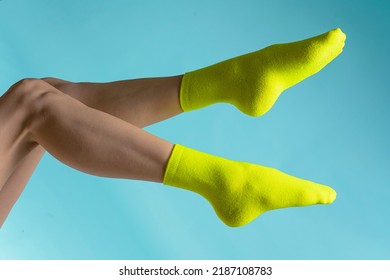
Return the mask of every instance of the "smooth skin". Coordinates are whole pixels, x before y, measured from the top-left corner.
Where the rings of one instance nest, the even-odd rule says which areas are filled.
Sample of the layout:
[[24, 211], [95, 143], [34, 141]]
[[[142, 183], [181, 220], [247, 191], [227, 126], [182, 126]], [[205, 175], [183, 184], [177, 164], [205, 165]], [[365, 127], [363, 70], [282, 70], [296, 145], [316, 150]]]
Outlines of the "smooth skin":
[[[73, 83], [53, 78], [39, 79], [25, 79], [12, 86], [0, 99], [0, 163], [0, 226], [2, 225], [24, 188], [46, 149], [59, 160], [79, 170], [95, 175], [162, 182], [166, 163], [174, 145], [140, 129], [140, 128], [176, 115], [181, 113], [178, 96], [182, 76], [175, 77], [129, 80], [104, 84], [88, 83]], [[92, 107], [85, 106], [82, 102]], [[149, 108], [154, 110], [144, 110]]]

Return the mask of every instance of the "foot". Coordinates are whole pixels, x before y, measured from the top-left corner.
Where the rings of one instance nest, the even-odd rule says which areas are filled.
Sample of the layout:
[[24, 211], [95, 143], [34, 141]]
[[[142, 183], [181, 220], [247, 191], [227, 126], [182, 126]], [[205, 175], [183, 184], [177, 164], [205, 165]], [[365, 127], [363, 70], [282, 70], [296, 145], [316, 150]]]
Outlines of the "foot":
[[283, 91], [319, 71], [342, 52], [346, 35], [339, 29], [334, 29], [324, 34], [301, 41], [289, 43], [273, 45], [261, 50], [227, 60], [211, 66], [185, 74], [182, 85], [181, 94], [181, 104], [184, 111], [188, 111], [219, 102], [225, 102], [233, 104], [244, 113], [253, 116], [259, 116], [265, 114], [273, 105]]
[[233, 227], [242, 226], [252, 221], [266, 211], [289, 207], [303, 206], [332, 203], [336, 197], [336, 193], [332, 188], [288, 175], [275, 169], [258, 165], [242, 162], [238, 162], [203, 153], [176, 144], [168, 163], [164, 179], [164, 184], [190, 190], [203, 196], [210, 202], [220, 219], [226, 224]]
[[[332, 188], [286, 174], [276, 169], [253, 164], [238, 162], [231, 162], [232, 166], [235, 165], [236, 172], [227, 174], [226, 180], [227, 184], [223, 186], [223, 192], [218, 192], [218, 194], [209, 197], [209, 201], [213, 206], [217, 214], [227, 225], [235, 227], [244, 225], [249, 223], [267, 211], [272, 210], [290, 207], [307, 206], [318, 204], [330, 204], [336, 199], [336, 193]], [[237, 174], [240, 174], [240, 184], [234, 184], [237, 180]]]

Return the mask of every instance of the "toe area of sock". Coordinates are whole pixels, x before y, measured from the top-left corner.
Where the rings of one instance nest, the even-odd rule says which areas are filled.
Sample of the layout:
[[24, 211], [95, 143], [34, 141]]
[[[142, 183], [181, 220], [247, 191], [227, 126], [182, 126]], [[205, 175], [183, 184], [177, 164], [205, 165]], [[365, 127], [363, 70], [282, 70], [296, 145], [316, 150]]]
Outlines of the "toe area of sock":
[[329, 37], [331, 41], [340, 46], [341, 49], [341, 51], [345, 44], [346, 36], [346, 34], [340, 29], [342, 28], [337, 28], [328, 32]]
[[336, 200], [337, 194], [335, 190], [330, 187], [326, 186], [323, 186], [324, 189], [323, 190], [321, 193], [320, 203], [323, 204], [331, 204]]
[[337, 192], [333, 189], [329, 187], [328, 204], [329, 204], [333, 203], [336, 199], [337, 195]]
[[330, 34], [331, 32], [333, 36], [336, 36], [341, 39], [345, 39], [346, 38], [346, 34], [343, 32], [341, 28], [336, 28], [330, 31]]

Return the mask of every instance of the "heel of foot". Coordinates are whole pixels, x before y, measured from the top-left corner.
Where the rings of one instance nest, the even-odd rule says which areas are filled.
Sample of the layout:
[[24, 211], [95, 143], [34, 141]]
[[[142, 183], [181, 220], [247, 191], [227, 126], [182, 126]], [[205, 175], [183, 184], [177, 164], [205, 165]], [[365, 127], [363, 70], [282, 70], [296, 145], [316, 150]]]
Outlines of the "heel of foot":
[[243, 87], [240, 97], [242, 96], [242, 98], [237, 98], [231, 102], [235, 106], [242, 112], [248, 116], [257, 117], [261, 116], [267, 113], [274, 105], [285, 88], [279, 77], [275, 75], [271, 70], [267, 73], [263, 73], [258, 77], [252, 81], [251, 80], [250, 86]]
[[275, 91], [274, 95], [269, 94], [262, 96], [259, 98], [255, 98], [249, 103], [244, 105], [246, 105], [247, 106], [243, 106], [240, 104], [234, 104], [241, 112], [249, 116], [254, 117], [258, 117], [263, 115], [267, 113], [273, 106], [282, 91], [280, 89], [279, 91]]
[[214, 207], [214, 210], [221, 221], [225, 224], [230, 227], [240, 227], [248, 224], [257, 218], [266, 211], [252, 211], [255, 209], [250, 209], [244, 205], [240, 207], [235, 207], [228, 209], [224, 209], [224, 213], [220, 211]]

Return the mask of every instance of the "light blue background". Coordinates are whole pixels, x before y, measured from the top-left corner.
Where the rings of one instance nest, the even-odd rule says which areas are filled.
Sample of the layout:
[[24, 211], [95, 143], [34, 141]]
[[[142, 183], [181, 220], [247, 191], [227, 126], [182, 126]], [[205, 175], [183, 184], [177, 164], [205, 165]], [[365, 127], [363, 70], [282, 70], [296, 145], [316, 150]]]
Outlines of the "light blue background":
[[251, 118], [243, 115], [232, 106], [220, 104], [182, 115], [147, 128], [151, 132], [170, 141], [229, 158], [272, 166], [298, 176], [327, 184], [337, 189], [338, 197], [334, 205], [286, 209], [266, 213], [248, 226], [236, 229], [228, 228], [218, 220], [207, 201], [192, 193], [152, 183], [98, 178], [75, 171], [58, 162], [49, 155], [45, 156], [0, 233], [0, 259], [390, 259], [390, 192], [389, 73], [388, 69], [390, 42], [389, 31], [390, 7], [387, 1], [210, 1], [206, 0], [188, 1], [75, 1], [36, 1], [2, 0], [0, 6], [0, 93], [21, 78], [52, 76], [78, 81], [105, 81], [142, 77], [176, 75], [276, 43], [294, 41], [319, 34], [335, 27], [341, 27], [348, 37], [344, 53], [319, 73], [284, 93], [271, 111], [262, 118]]

